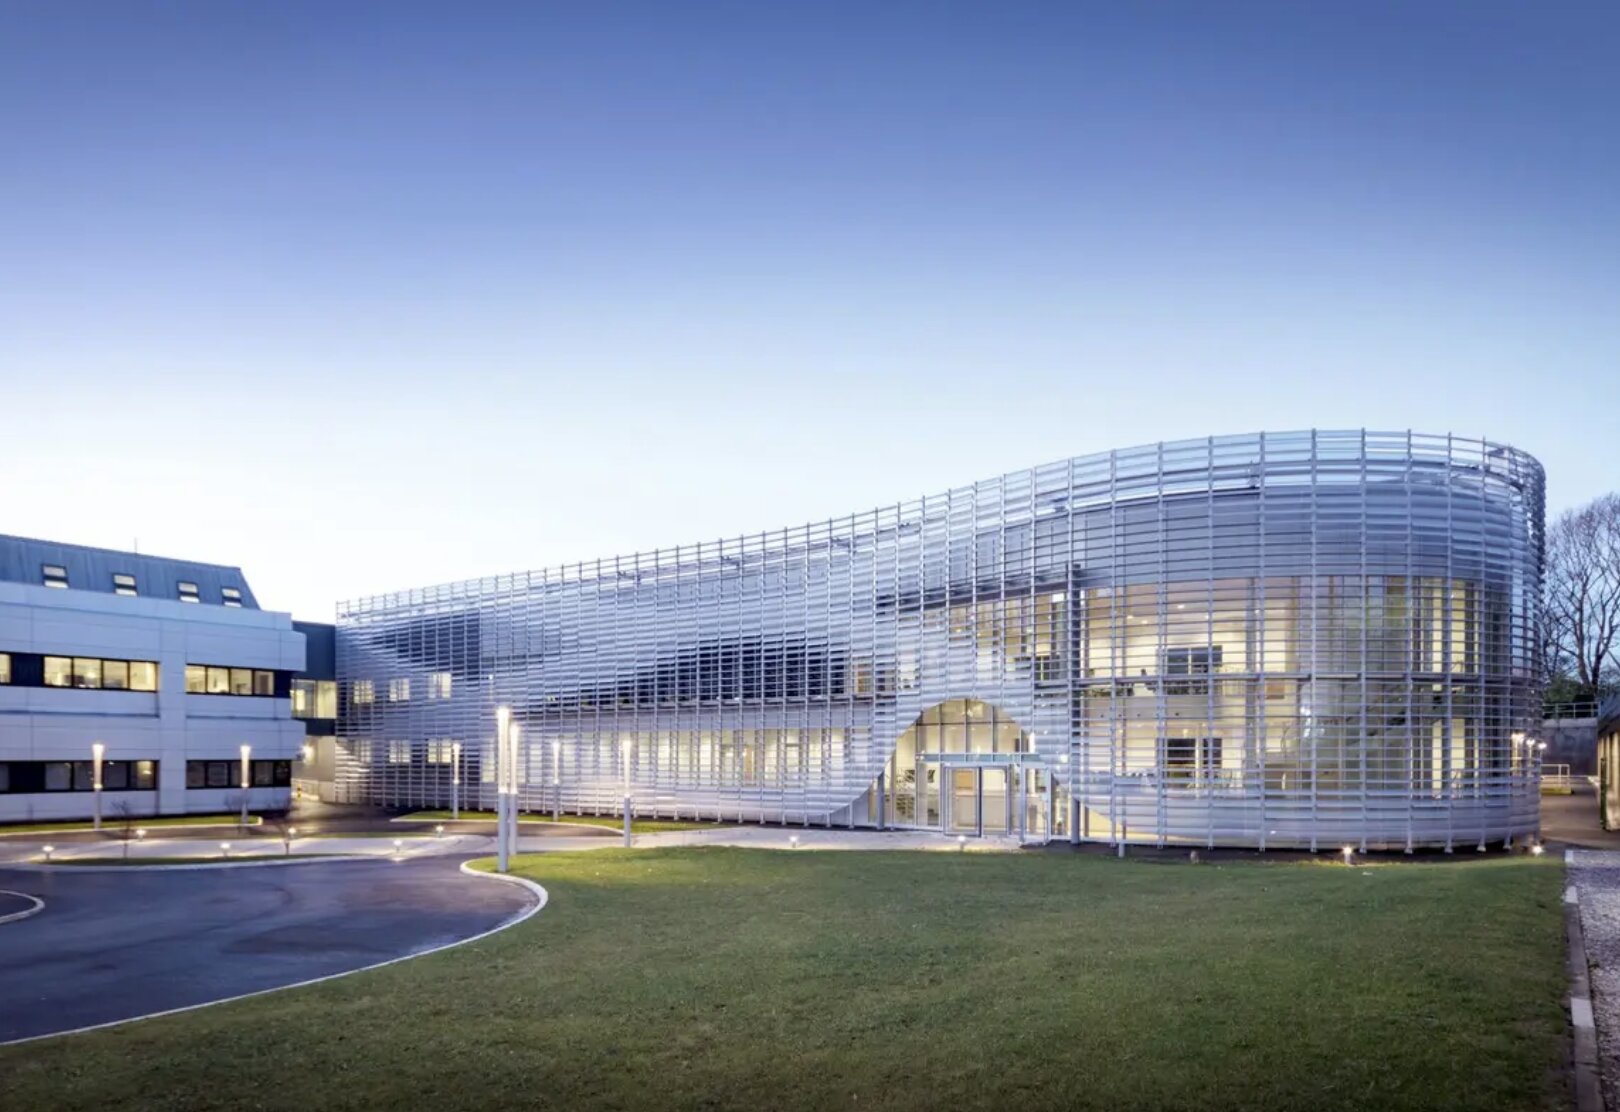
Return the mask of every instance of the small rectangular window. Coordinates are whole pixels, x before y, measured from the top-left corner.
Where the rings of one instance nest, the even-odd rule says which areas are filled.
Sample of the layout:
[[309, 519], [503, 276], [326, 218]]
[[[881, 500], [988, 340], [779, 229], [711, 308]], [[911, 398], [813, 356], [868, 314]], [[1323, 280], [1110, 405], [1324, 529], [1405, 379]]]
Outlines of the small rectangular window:
[[255, 670], [253, 674], [253, 694], [257, 696], [274, 696], [274, 672], [265, 670]]
[[42, 584], [48, 587], [59, 588], [65, 588], [69, 586], [67, 569], [63, 566], [46, 564], [42, 566]]
[[212, 695], [217, 694], [229, 694], [231, 689], [230, 669], [225, 667], [207, 666], [207, 693]]
[[233, 587], [226, 586], [221, 588], [223, 606], [240, 608], [242, 605], [242, 598], [240, 589]]
[[351, 684], [350, 695], [352, 703], [356, 705], [373, 704], [375, 696], [375, 690], [373, 680], [353, 680]]
[[429, 682], [428, 697], [433, 700], [446, 700], [451, 698], [452, 686], [452, 674], [448, 672], [433, 672], [428, 675]]
[[410, 682], [408, 678], [397, 678], [389, 681], [388, 698], [390, 702], [404, 702], [410, 700]]
[[407, 740], [390, 740], [388, 744], [388, 753], [387, 760], [389, 764], [409, 764], [411, 760], [411, 743]]
[[210, 788], [226, 788], [232, 786], [236, 770], [235, 762], [225, 761], [208, 761], [206, 765], [206, 786]]
[[206, 787], [206, 762], [193, 760], [186, 763], [186, 785], [188, 789], [198, 789]]
[[73, 658], [73, 685], [75, 688], [98, 689], [102, 687], [102, 660], [91, 658]]
[[129, 786], [129, 763], [124, 761], [104, 761], [102, 769], [102, 780], [104, 789], [110, 791], [127, 790]]
[[156, 692], [158, 684], [158, 666], [156, 662], [133, 661], [129, 663], [129, 686], [132, 691]]
[[150, 760], [141, 760], [133, 762], [133, 780], [131, 787], [135, 790], [154, 790], [156, 786], [156, 761]]
[[45, 656], [43, 663], [43, 677], [45, 686], [60, 687], [67, 687], [72, 686], [72, 659], [67, 657], [53, 656]]
[[102, 687], [114, 690], [127, 690], [129, 686], [129, 665], [127, 661], [101, 661]]
[[73, 765], [69, 762], [47, 762], [45, 768], [45, 791], [68, 791], [72, 790]]
[[230, 694], [244, 696], [253, 694], [253, 670], [242, 668], [230, 668]]
[[114, 573], [112, 577], [115, 594], [132, 598], [138, 594], [135, 577], [129, 574]]
[[183, 602], [200, 603], [200, 597], [198, 585], [194, 582], [180, 581], [177, 585], [178, 599]]
[[333, 680], [316, 681], [316, 690], [314, 708], [314, 717], [324, 719], [335, 719], [337, 715], [337, 683]]
[[10, 655], [6, 653], [0, 653], [0, 684], [9, 684], [11, 681], [11, 668]]
[[188, 664], [185, 668], [185, 689], [187, 693], [201, 694], [206, 693], [206, 667], [202, 665]]

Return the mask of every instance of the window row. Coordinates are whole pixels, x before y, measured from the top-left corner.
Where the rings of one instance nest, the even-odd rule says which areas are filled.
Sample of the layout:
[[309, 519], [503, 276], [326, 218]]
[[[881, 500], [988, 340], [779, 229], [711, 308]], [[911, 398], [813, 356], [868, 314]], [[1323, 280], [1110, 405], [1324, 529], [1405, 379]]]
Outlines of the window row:
[[50, 656], [43, 656], [42, 673], [44, 686], [155, 692], [158, 688], [158, 663], [149, 661], [132, 661], [82, 657]]
[[185, 671], [185, 690], [189, 694], [248, 696], [275, 696], [277, 687], [275, 671], [223, 666], [188, 664]]
[[[56, 792], [89, 792], [94, 790], [94, 762], [89, 760], [69, 761], [18, 761], [0, 762], [0, 794], [32, 794]], [[158, 761], [154, 760], [103, 760], [102, 765], [102, 787], [108, 791], [150, 791], [156, 789]]]
[[[451, 672], [434, 672], [427, 675], [427, 698], [432, 701], [448, 700], [452, 697], [453, 677]], [[354, 705], [370, 705], [376, 702], [376, 686], [373, 680], [355, 680], [350, 682], [350, 699]], [[409, 678], [399, 677], [387, 681], [386, 692], [387, 701], [391, 703], [408, 702], [412, 696], [412, 686]]]
[[[238, 760], [187, 760], [186, 765], [186, 785], [188, 789], [240, 789], [242, 785], [242, 762]], [[266, 787], [288, 787], [291, 783], [291, 760], [249, 760], [248, 765], [249, 786], [257, 788]]]
[[[62, 589], [70, 587], [68, 568], [62, 565], [43, 564], [41, 568], [42, 584], [47, 587]], [[137, 597], [140, 593], [136, 575], [116, 572], [111, 575], [112, 593], [127, 597]], [[198, 603], [202, 601], [199, 585], [192, 581], [178, 581], [176, 585], [176, 598], [183, 602]], [[224, 585], [220, 590], [221, 604], [227, 607], [239, 608], [243, 606], [242, 588]]]

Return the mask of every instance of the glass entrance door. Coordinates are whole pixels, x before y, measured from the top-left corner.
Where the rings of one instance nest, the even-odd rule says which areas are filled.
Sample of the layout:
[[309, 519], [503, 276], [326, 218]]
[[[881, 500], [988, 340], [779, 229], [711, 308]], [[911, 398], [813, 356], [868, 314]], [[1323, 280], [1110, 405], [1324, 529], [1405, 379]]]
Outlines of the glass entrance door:
[[1011, 815], [1011, 794], [1008, 789], [1009, 783], [1008, 768], [984, 768], [979, 771], [980, 783], [980, 808], [981, 832], [985, 834], [1005, 834], [1009, 832]]
[[948, 832], [978, 834], [979, 805], [978, 800], [979, 772], [976, 768], [949, 768], [948, 779], [950, 789], [949, 822], [947, 828]]

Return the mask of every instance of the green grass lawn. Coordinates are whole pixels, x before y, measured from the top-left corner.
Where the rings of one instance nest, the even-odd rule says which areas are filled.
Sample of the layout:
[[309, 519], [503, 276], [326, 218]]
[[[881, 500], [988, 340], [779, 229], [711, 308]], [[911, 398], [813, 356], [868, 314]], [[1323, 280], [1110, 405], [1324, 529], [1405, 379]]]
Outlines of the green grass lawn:
[[[520, 814], [519, 825], [562, 823], [622, 831], [622, 819], [612, 816], [590, 816], [563, 814], [554, 821], [548, 813]], [[695, 830], [720, 829], [730, 825], [701, 821], [639, 819], [632, 816], [632, 834]], [[430, 810], [410, 813], [396, 818], [395, 822], [495, 822], [495, 812], [461, 810], [459, 820], [452, 819], [450, 810]]]
[[521, 925], [469, 946], [301, 990], [0, 1052], [6, 1106], [21, 1109], [697, 1109], [1553, 1109], [1565, 1106], [1561, 862], [1523, 857], [1362, 867], [1327, 864], [1159, 864], [1066, 854], [814, 853], [711, 847], [522, 857], [521, 872], [549, 888], [551, 905]]
[[[239, 815], [233, 814], [218, 815], [162, 816], [132, 818], [128, 820], [134, 828], [155, 829], [165, 827], [240, 827]], [[0, 826], [0, 836], [18, 834], [90, 832], [94, 829], [93, 822], [80, 820], [54, 822], [9, 824]], [[111, 836], [120, 833], [126, 819], [103, 816], [102, 833]], [[258, 815], [250, 815], [248, 825], [253, 828], [263, 823]]]

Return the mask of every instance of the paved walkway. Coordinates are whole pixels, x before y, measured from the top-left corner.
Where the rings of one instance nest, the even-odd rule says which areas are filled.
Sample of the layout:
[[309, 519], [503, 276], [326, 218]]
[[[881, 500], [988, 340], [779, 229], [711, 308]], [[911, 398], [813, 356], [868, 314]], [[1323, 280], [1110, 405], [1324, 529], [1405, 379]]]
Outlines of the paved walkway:
[[467, 939], [514, 919], [535, 906], [535, 896], [525, 888], [459, 873], [459, 858], [439, 857], [417, 861], [305, 862], [284, 867], [172, 870], [0, 869], [0, 887], [43, 898], [46, 908], [30, 918], [0, 925], [0, 1043], [181, 1008], [347, 972]]
[[[182, 857], [203, 857], [213, 861], [263, 860], [310, 854], [411, 859], [424, 857], [488, 855], [496, 852], [496, 840], [488, 834], [415, 835], [403, 830], [394, 836], [368, 837], [336, 835], [293, 839], [290, 844], [265, 836], [211, 839], [150, 837], [136, 844], [106, 839], [47, 842], [44, 835], [36, 839], [16, 837], [0, 841], [0, 865], [37, 866], [44, 863], [43, 845], [52, 844], [51, 863], [88, 859], [140, 860]], [[921, 831], [880, 831], [740, 825], [697, 830], [636, 834], [633, 843], [636, 848], [702, 845], [718, 845], [789, 850], [901, 850], [949, 852], [1013, 852], [1020, 848], [1015, 837], [962, 838]], [[550, 827], [542, 834], [521, 827], [517, 851], [524, 854], [592, 850], [620, 847], [623, 839], [596, 831], [574, 835]]]
[[1605, 1104], [1609, 1109], [1620, 1108], [1620, 1021], [1620, 851], [1572, 849], [1569, 882], [1578, 895], [1579, 911], [1589, 967]]

